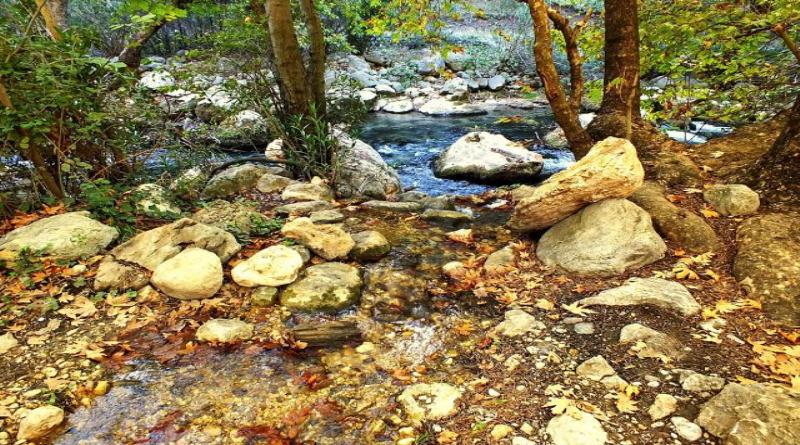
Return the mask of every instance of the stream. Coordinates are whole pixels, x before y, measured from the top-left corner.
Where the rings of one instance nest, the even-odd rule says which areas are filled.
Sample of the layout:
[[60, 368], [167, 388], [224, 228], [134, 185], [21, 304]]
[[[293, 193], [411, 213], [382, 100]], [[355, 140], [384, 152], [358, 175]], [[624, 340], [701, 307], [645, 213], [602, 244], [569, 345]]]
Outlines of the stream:
[[[538, 140], [537, 135], [542, 137], [555, 126], [550, 108], [544, 107], [531, 110], [499, 109], [482, 116], [458, 117], [431, 117], [416, 113], [394, 115], [386, 113], [373, 114], [359, 137], [374, 147], [397, 172], [406, 188], [413, 188], [433, 196], [445, 194], [464, 195], [481, 193], [488, 190], [490, 186], [463, 181], [438, 178], [433, 175], [432, 164], [437, 156], [458, 139], [471, 131], [485, 131], [501, 134], [513, 141]], [[574, 162], [574, 157], [568, 150], [554, 149], [539, 145], [532, 149], [544, 156], [544, 164], [541, 176], [542, 180]], [[500, 124], [496, 122], [500, 117], [524, 116], [526, 122]]]

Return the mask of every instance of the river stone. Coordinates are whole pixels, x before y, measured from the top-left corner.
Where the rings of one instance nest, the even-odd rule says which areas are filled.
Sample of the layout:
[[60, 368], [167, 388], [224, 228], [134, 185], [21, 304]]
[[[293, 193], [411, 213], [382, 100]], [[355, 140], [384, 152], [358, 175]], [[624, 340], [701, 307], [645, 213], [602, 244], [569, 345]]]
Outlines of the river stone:
[[133, 189], [130, 193], [135, 203], [136, 213], [154, 218], [173, 217], [181, 214], [181, 209], [170, 200], [170, 196], [166, 189], [158, 184], [150, 183], [140, 185]]
[[688, 290], [680, 283], [659, 278], [652, 277], [650, 278], [631, 278], [621, 286], [603, 291], [594, 296], [582, 299], [577, 303], [584, 306], [598, 305], [613, 306], [652, 305], [667, 310], [673, 310], [685, 316], [691, 316], [696, 314], [700, 311], [701, 307]]
[[22, 227], [13, 230], [0, 238], [0, 261], [13, 261], [21, 250], [27, 248], [32, 252], [42, 251], [45, 255], [58, 259], [72, 259], [93, 256], [113, 242], [119, 235], [118, 231], [113, 227], [103, 224], [89, 217], [89, 212], [70, 212], [41, 219]]
[[725, 445], [784, 445], [800, 443], [800, 394], [780, 386], [763, 383], [748, 385], [730, 383], [717, 395], [703, 405], [696, 422], [714, 436], [720, 438]]
[[144, 73], [140, 79], [138, 84], [140, 87], [152, 90], [158, 90], [167, 89], [175, 86], [176, 81], [170, 73], [166, 71], [149, 71]]
[[440, 420], [454, 415], [457, 411], [457, 404], [462, 395], [462, 391], [458, 388], [446, 383], [417, 383], [404, 389], [402, 393], [397, 397], [397, 401], [401, 404], [409, 419], [416, 424], [426, 421]]
[[431, 116], [474, 116], [487, 114], [487, 111], [474, 105], [466, 104], [459, 104], [443, 98], [435, 98], [427, 102], [418, 109], [420, 113]]
[[309, 216], [312, 222], [316, 224], [330, 224], [343, 222], [346, 216], [337, 210], [323, 210], [311, 213]]
[[671, 361], [681, 359], [685, 354], [681, 349], [681, 345], [679, 341], [666, 334], [637, 323], [633, 323], [623, 327], [620, 333], [619, 342], [622, 344], [633, 343], [632, 349], [639, 358], [655, 358], [667, 363]]
[[275, 207], [274, 210], [278, 215], [292, 215], [303, 216], [320, 211], [333, 209], [335, 206], [331, 202], [325, 201], [303, 201], [305, 202], [300, 202], [288, 204], [281, 206]]
[[136, 265], [130, 264], [126, 264], [116, 261], [110, 256], [106, 256], [101, 262], [94, 278], [93, 288], [97, 291], [102, 291], [110, 289], [123, 290], [133, 289], [137, 290], [147, 285], [150, 279], [150, 273], [145, 269]]
[[703, 195], [705, 200], [719, 213], [726, 216], [736, 216], [747, 215], [757, 213], [760, 205], [760, 199], [758, 194], [747, 186], [742, 184], [717, 184], [706, 189]]
[[494, 252], [489, 255], [484, 263], [484, 271], [490, 275], [498, 275], [507, 272], [515, 267], [516, 259], [516, 255], [514, 250], [511, 246], [507, 246]]
[[649, 215], [635, 204], [623, 199], [608, 199], [589, 206], [553, 226], [541, 238], [536, 251], [538, 257], [548, 266], [561, 268], [569, 272], [582, 275], [614, 276], [652, 263], [662, 258], [666, 251], [666, 245], [654, 230]]
[[192, 220], [225, 230], [234, 234], [239, 234], [248, 235], [252, 232], [256, 225], [264, 221], [265, 217], [251, 205], [241, 202], [232, 202], [224, 200], [215, 200], [203, 208], [197, 211], [192, 217]]
[[50, 405], [46, 405], [34, 409], [26, 413], [20, 422], [17, 434], [17, 440], [30, 441], [42, 438], [54, 431], [64, 420], [65, 415], [63, 409]]
[[494, 334], [509, 337], [517, 337], [529, 333], [535, 332], [544, 329], [545, 325], [530, 314], [520, 309], [513, 309], [505, 312], [504, 316], [504, 320], [495, 327], [492, 332]]
[[683, 417], [676, 416], [671, 418], [670, 420], [677, 434], [684, 439], [690, 442], [698, 441], [702, 436], [702, 429], [696, 424]]
[[270, 142], [270, 131], [266, 120], [258, 113], [252, 110], [243, 110], [224, 119], [216, 128], [214, 133], [214, 137], [221, 147], [238, 149], [261, 146]]
[[283, 150], [283, 143], [282, 139], [275, 139], [267, 145], [264, 152], [266, 160], [271, 161], [286, 161], [286, 156]]
[[725, 380], [722, 378], [714, 376], [709, 376], [689, 370], [676, 370], [679, 374], [679, 382], [683, 390], [690, 392], [700, 393], [721, 390], [725, 384]]
[[488, 88], [492, 91], [497, 91], [503, 88], [506, 84], [506, 78], [502, 75], [498, 74], [488, 79]]
[[256, 287], [251, 294], [251, 301], [254, 306], [263, 307], [270, 306], [274, 304], [277, 298], [278, 293], [278, 289], [274, 287], [264, 286]]
[[554, 445], [604, 445], [607, 441], [607, 434], [598, 420], [589, 413], [579, 412], [580, 418], [577, 419], [569, 414], [563, 414], [555, 417], [549, 421], [546, 430]]
[[250, 163], [246, 163], [229, 167], [214, 175], [207, 183], [202, 193], [202, 197], [206, 199], [225, 198], [241, 192], [254, 188], [262, 176], [267, 173], [274, 173], [270, 168]]
[[297, 183], [288, 185], [282, 192], [281, 199], [288, 201], [332, 201], [334, 197], [333, 190], [319, 178], [315, 177], [308, 183]]
[[288, 186], [295, 183], [295, 181], [286, 177], [270, 173], [266, 173], [260, 176], [256, 184], [256, 189], [262, 193], [274, 193], [281, 192]]
[[564, 132], [562, 128], [559, 127], [545, 134], [543, 141], [546, 145], [552, 148], [561, 149], [565, 149], [569, 147], [569, 143]]
[[360, 140], [354, 139], [343, 133], [336, 133], [339, 144], [339, 149], [336, 156], [336, 160], [338, 167], [334, 187], [338, 196], [343, 197], [367, 196], [376, 199], [384, 199], [402, 191], [402, 184], [396, 171], [386, 163], [379, 153], [371, 146]]
[[362, 281], [359, 270], [352, 266], [342, 263], [332, 262], [311, 266], [306, 270], [301, 278], [287, 287], [280, 296], [280, 301], [282, 305], [291, 309], [302, 311], [315, 311], [332, 312], [344, 309], [356, 303], [361, 293]]
[[368, 110], [374, 109], [375, 106], [378, 101], [378, 96], [374, 89], [370, 88], [366, 88], [359, 90], [356, 94], [356, 96], [359, 100], [366, 108]]
[[795, 214], [774, 214], [751, 217], [740, 225], [737, 232], [738, 251], [734, 262], [733, 273], [737, 280], [744, 285], [746, 291], [753, 297], [763, 302], [763, 310], [774, 319], [791, 326], [800, 326], [800, 217]]
[[413, 102], [409, 99], [395, 99], [397, 100], [392, 100], [382, 107], [381, 110], [388, 113], [397, 114], [402, 114], [410, 112], [414, 110]]
[[576, 369], [576, 374], [581, 377], [587, 378], [594, 381], [600, 381], [607, 377], [616, 375], [616, 371], [614, 370], [603, 356], [598, 355], [587, 360], [580, 364]]
[[199, 200], [201, 192], [208, 179], [208, 175], [199, 167], [193, 167], [182, 172], [170, 185], [170, 191], [176, 196], [187, 201]]
[[252, 338], [254, 331], [254, 327], [250, 324], [237, 319], [211, 319], [201, 325], [196, 332], [196, 338], [201, 341], [220, 343], [232, 343], [245, 340]]
[[662, 419], [670, 415], [676, 411], [678, 402], [676, 398], [669, 394], [658, 394], [655, 398], [653, 404], [648, 408], [648, 413], [653, 421]]
[[318, 255], [328, 260], [346, 257], [355, 245], [354, 239], [340, 227], [336, 225], [322, 224], [314, 224], [308, 217], [301, 217], [286, 223], [281, 230], [282, 234], [289, 238], [295, 239]]
[[391, 249], [391, 245], [384, 235], [377, 231], [369, 230], [357, 233], [351, 236], [356, 244], [350, 252], [350, 255], [353, 259], [361, 261], [374, 261], [379, 259], [388, 254]]
[[0, 336], [0, 355], [5, 354], [19, 345], [19, 343], [10, 331]]
[[651, 215], [655, 229], [663, 236], [689, 252], [696, 254], [718, 251], [720, 247], [720, 242], [713, 228], [707, 223], [705, 219], [690, 211], [677, 206], [669, 201], [664, 197], [665, 189], [659, 183], [652, 181], [646, 181], [644, 185], [628, 198], [641, 207]]
[[288, 284], [295, 281], [304, 262], [300, 254], [292, 248], [282, 245], [274, 245], [260, 251], [235, 266], [231, 271], [231, 277], [238, 285], [246, 287], [269, 286], [273, 287]]
[[196, 247], [212, 252], [217, 255], [222, 262], [226, 262], [242, 248], [233, 235], [219, 228], [197, 222], [191, 219], [184, 218], [169, 224], [141, 233], [113, 249], [110, 253], [116, 259], [125, 262], [133, 263], [152, 271], [163, 262], [175, 256], [186, 247]]
[[372, 210], [403, 213], [408, 212], [417, 212], [422, 210], [423, 208], [422, 204], [415, 202], [403, 202], [381, 201], [374, 200], [362, 203], [361, 207]]
[[460, 101], [466, 101], [469, 97], [469, 88], [466, 81], [458, 76], [445, 82], [441, 89], [441, 94], [447, 96], [449, 100]]
[[533, 190], [531, 194], [517, 203], [508, 224], [514, 230], [531, 231], [545, 229], [573, 214], [586, 205], [609, 198], [624, 198], [632, 194], [643, 184], [644, 170], [637, 156], [635, 147], [628, 140], [610, 137], [594, 145], [586, 156], [573, 165], [549, 178]]
[[439, 156], [434, 164], [434, 171], [437, 176], [445, 178], [459, 178], [484, 182], [500, 182], [509, 183], [534, 180], [541, 172], [544, 160], [540, 154], [527, 150], [522, 144], [508, 140], [502, 135], [485, 132], [471, 132], [456, 141]]
[[169, 296], [183, 300], [203, 299], [211, 297], [217, 293], [223, 284], [223, 272], [220, 258], [214, 253], [200, 248], [190, 247], [160, 264], [156, 267], [151, 278], [151, 283], [161, 291]]
[[421, 215], [422, 219], [434, 222], [443, 223], [457, 223], [468, 222], [473, 220], [472, 216], [462, 212], [451, 210], [446, 210], [426, 209]]
[[445, 68], [445, 61], [440, 53], [427, 50], [425, 50], [416, 62], [417, 73], [424, 76], [437, 74], [441, 70]]

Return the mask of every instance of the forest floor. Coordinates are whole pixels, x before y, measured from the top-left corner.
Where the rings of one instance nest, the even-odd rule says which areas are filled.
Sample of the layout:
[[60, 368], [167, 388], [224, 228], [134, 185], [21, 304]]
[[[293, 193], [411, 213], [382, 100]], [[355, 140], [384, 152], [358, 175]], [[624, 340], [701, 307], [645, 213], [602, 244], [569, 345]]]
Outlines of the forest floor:
[[[501, 225], [508, 212], [507, 193], [500, 190], [459, 201], [477, 215], [471, 238], [451, 240], [449, 228], [421, 220], [417, 214], [369, 213], [348, 202], [339, 203], [351, 224], [384, 232], [394, 247], [390, 256], [368, 267], [368, 274], [394, 278], [377, 280], [399, 306], [381, 306], [366, 297], [359, 308], [333, 316], [294, 315], [280, 306], [257, 307], [240, 287], [229, 284], [213, 299], [189, 302], [167, 299], [155, 291], [121, 294], [94, 293], [90, 287], [100, 257], [73, 264], [42, 263], [21, 276], [4, 275], [0, 284], [0, 322], [19, 346], [10, 348], [7, 335], [0, 346], [0, 443], [14, 443], [16, 410], [52, 402], [70, 412], [65, 426], [50, 439], [57, 444], [266, 443], [360, 444], [365, 443], [511, 443], [547, 444], [546, 424], [554, 415], [582, 410], [602, 421], [611, 443], [666, 444], [683, 442], [667, 418], [655, 420], [647, 413], [657, 394], [668, 393], [679, 399], [675, 415], [693, 419], [712, 392], [687, 390], [680, 384], [685, 369], [733, 382], [788, 381], [797, 375], [775, 373], [775, 360], [791, 359], [789, 350], [800, 338], [800, 333], [775, 326], [760, 312], [758, 303], [742, 294], [731, 272], [737, 218], [707, 218], [726, 246], [716, 255], [691, 256], [672, 244], [665, 258], [633, 273], [607, 279], [570, 277], [544, 266], [536, 258], [533, 238], [517, 238]], [[673, 277], [687, 268], [693, 272], [680, 280], [704, 308], [691, 318], [649, 306], [584, 308], [575, 301], [621, 284], [631, 276]], [[418, 423], [405, 414], [397, 395], [415, 383], [447, 383], [463, 391], [452, 417]], [[336, 319], [357, 323], [363, 337], [334, 347], [315, 348], [292, 339], [289, 328], [301, 322], [323, 324]], [[641, 348], [617, 341], [622, 326], [640, 323], [678, 339], [680, 357], [640, 358]], [[234, 345], [212, 345], [194, 340], [195, 329], [209, 318], [239, 318], [257, 326], [254, 340]], [[610, 385], [576, 373], [577, 365], [600, 354], [621, 379]], [[481, 270], [487, 254], [510, 244], [517, 254], [516, 264], [497, 276]], [[522, 308], [537, 320], [516, 337], [497, 334], [508, 310]], [[671, 190], [683, 206], [700, 213], [704, 206], [700, 193]], [[454, 283], [440, 274], [442, 264], [461, 260], [469, 271]], [[279, 241], [277, 236], [251, 239], [238, 260]], [[11, 220], [6, 229], [61, 210], [52, 210]], [[277, 202], [273, 197], [253, 195], [266, 215]], [[160, 223], [142, 219], [142, 230]], [[706, 434], [698, 443], [720, 443]], [[424, 299], [424, 309], [407, 308]]]

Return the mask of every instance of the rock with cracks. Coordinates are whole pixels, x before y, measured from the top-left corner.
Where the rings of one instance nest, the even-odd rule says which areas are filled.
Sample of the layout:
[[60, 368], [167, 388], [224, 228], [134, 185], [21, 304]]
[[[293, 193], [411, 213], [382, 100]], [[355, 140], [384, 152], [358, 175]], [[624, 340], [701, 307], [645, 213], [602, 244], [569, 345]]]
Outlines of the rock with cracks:
[[445, 178], [459, 178], [482, 182], [509, 183], [534, 180], [541, 172], [544, 160], [540, 154], [528, 150], [521, 144], [508, 140], [502, 135], [485, 132], [471, 132], [459, 139], [440, 155], [434, 165], [434, 170], [437, 176]]
[[613, 306], [651, 305], [666, 310], [672, 310], [684, 316], [691, 316], [696, 314], [700, 311], [701, 307], [685, 286], [677, 282], [653, 277], [649, 278], [631, 278], [621, 286], [603, 291], [592, 297], [584, 298], [577, 303], [584, 306], [598, 305]]
[[358, 301], [362, 287], [362, 280], [359, 270], [352, 266], [341, 263], [324, 263], [307, 268], [300, 279], [287, 287], [280, 296], [280, 302], [284, 306], [294, 310], [310, 312], [334, 312], [349, 307]]
[[64, 411], [60, 408], [48, 405], [39, 407], [27, 412], [20, 422], [17, 437], [18, 440], [27, 441], [33, 441], [45, 437], [55, 430], [64, 420], [65, 416]]
[[736, 278], [753, 298], [762, 301], [763, 310], [774, 319], [791, 326], [800, 326], [800, 215], [774, 214], [752, 217], [740, 225], [736, 235], [738, 250], [734, 263], [733, 272]]
[[508, 224], [512, 229], [526, 231], [540, 230], [551, 226], [573, 214], [586, 205], [609, 198], [624, 198], [630, 195], [643, 184], [644, 170], [637, 156], [635, 147], [627, 140], [610, 137], [594, 145], [587, 155], [572, 166], [552, 176], [537, 187], [526, 197], [517, 202]]
[[563, 269], [568, 272], [583, 275], [612, 276], [650, 264], [662, 258], [666, 251], [666, 245], [654, 230], [649, 215], [635, 204], [623, 199], [609, 199], [589, 206], [552, 227], [541, 238], [536, 251], [537, 255], [546, 265]]
[[724, 445], [784, 445], [800, 443], [800, 394], [783, 387], [762, 383], [746, 385], [731, 382], [717, 395], [703, 405], [695, 422], [714, 436], [721, 439]]
[[171, 297], [183, 300], [203, 299], [211, 297], [217, 293], [223, 284], [223, 274], [222, 265], [218, 256], [210, 251], [198, 248], [187, 248], [180, 253], [160, 264], [155, 270], [151, 278], [152, 285]]
[[377, 199], [385, 199], [389, 196], [402, 192], [402, 184], [396, 171], [386, 163], [379, 153], [371, 146], [360, 140], [352, 138], [340, 133], [339, 140], [341, 146], [337, 154], [338, 169], [334, 185], [338, 195], [343, 197], [366, 196]]
[[355, 245], [353, 238], [340, 227], [338, 225], [320, 224], [314, 224], [310, 218], [302, 217], [286, 223], [281, 230], [284, 236], [295, 239], [318, 255], [328, 260], [346, 257]]

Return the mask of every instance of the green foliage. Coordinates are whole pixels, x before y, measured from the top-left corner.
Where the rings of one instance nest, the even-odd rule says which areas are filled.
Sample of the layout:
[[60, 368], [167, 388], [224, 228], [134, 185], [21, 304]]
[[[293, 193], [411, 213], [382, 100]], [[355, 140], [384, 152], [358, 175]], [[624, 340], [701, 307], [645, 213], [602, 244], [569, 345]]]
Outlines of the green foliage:
[[137, 221], [134, 215], [135, 209], [131, 195], [124, 195], [106, 179], [84, 182], [80, 187], [80, 199], [96, 219], [103, 221], [117, 228], [124, 239], [130, 237], [135, 231], [133, 224]]
[[[797, 61], [771, 30], [774, 25], [797, 22], [799, 18], [800, 0], [697, 1], [693, 0], [678, 0], [667, 2], [651, 0], [644, 2], [641, 15], [642, 47], [642, 72], [667, 75], [667, 84], [656, 98], [660, 107], [656, 116], [669, 119], [689, 119], [696, 116], [729, 121], [736, 121], [765, 118], [790, 102], [800, 89], [796, 76]], [[800, 36], [796, 25], [789, 31], [796, 40]]]

